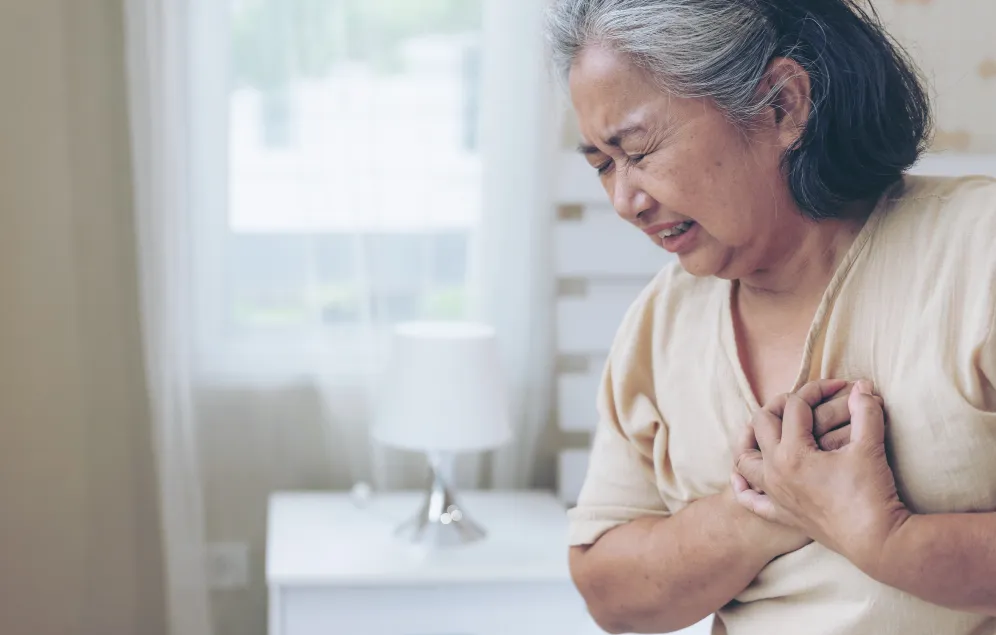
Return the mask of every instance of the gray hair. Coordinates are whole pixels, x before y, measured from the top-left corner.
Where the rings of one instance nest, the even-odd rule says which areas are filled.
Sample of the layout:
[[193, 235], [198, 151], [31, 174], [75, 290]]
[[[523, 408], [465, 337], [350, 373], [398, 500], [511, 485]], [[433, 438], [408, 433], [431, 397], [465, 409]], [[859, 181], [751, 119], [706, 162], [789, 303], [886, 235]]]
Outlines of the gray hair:
[[768, 19], [751, 3], [722, 0], [561, 0], [552, 5], [547, 14], [547, 34], [553, 63], [559, 79], [565, 81], [576, 58], [585, 47], [600, 45], [626, 55], [656, 78], [664, 89], [679, 96], [711, 99], [736, 122], [747, 123], [766, 106], [768, 99], [757, 99], [756, 90], [777, 47], [778, 34]]
[[560, 79], [565, 81], [579, 54], [588, 47], [601, 46], [624, 55], [651, 74], [663, 90], [680, 97], [708, 98], [736, 124], [745, 127], [773, 103], [783, 86], [780, 82], [760, 95], [758, 89], [773, 58], [792, 58], [809, 75], [812, 105], [808, 121], [797, 143], [787, 151], [782, 161], [794, 198], [803, 212], [815, 219], [837, 216], [848, 203], [877, 197], [917, 161], [928, 140], [932, 123], [929, 101], [916, 69], [901, 47], [885, 32], [873, 8], [863, 6], [867, 0], [555, 0], [547, 12], [546, 31], [551, 60]]

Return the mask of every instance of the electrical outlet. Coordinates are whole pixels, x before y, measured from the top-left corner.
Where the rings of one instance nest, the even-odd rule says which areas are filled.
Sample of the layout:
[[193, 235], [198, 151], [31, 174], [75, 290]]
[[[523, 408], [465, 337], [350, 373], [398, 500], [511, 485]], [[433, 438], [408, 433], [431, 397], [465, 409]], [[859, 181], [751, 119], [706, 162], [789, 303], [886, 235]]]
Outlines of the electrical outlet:
[[244, 542], [225, 542], [223, 543], [209, 543], [206, 548], [206, 566], [208, 586], [212, 589], [220, 590], [246, 588], [249, 584], [249, 544]]

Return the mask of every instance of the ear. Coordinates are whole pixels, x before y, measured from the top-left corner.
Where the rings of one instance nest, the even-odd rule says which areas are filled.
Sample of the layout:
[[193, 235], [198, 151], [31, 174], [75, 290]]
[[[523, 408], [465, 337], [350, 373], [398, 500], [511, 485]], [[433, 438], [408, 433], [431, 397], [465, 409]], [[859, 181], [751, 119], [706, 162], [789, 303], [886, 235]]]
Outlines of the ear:
[[809, 117], [811, 108], [811, 85], [809, 75], [799, 63], [790, 58], [776, 57], [769, 64], [759, 88], [759, 96], [763, 97], [774, 90], [768, 109], [762, 116], [764, 122], [770, 125], [778, 140], [779, 144], [786, 149], [792, 147], [802, 135]]

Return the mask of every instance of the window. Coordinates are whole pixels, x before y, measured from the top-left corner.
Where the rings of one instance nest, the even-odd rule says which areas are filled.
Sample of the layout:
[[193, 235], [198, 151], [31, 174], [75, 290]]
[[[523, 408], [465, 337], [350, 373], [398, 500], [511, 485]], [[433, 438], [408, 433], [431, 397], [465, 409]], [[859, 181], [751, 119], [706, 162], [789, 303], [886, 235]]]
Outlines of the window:
[[276, 352], [290, 369], [307, 370], [316, 363], [330, 369], [330, 361], [315, 359], [333, 349], [346, 368], [350, 347], [365, 339], [382, 337], [390, 324], [403, 320], [463, 318], [469, 310], [468, 273], [473, 256], [471, 245], [481, 214], [481, 160], [477, 148], [482, 0], [229, 0], [227, 127], [227, 195], [222, 217], [209, 224], [214, 232], [202, 269], [214, 278], [201, 296], [210, 366], [238, 371], [272, 364]]

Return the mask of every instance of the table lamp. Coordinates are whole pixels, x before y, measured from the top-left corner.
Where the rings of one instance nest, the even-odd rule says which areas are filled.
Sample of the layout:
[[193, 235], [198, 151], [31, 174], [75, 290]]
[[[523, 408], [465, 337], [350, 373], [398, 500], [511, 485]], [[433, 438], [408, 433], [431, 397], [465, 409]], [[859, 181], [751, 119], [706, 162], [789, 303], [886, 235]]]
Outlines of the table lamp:
[[501, 446], [511, 438], [511, 428], [494, 329], [487, 325], [472, 323], [413, 322], [397, 325], [393, 334], [390, 362], [375, 415], [373, 438], [387, 446], [426, 453], [431, 470], [430, 481], [422, 507], [416, 516], [398, 528], [398, 534], [414, 542], [439, 546], [460, 545], [485, 537], [485, 531], [469, 517], [456, 498], [453, 480], [453, 463], [457, 453], [486, 451]]

